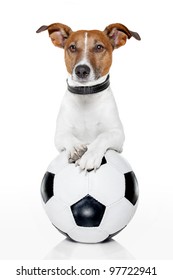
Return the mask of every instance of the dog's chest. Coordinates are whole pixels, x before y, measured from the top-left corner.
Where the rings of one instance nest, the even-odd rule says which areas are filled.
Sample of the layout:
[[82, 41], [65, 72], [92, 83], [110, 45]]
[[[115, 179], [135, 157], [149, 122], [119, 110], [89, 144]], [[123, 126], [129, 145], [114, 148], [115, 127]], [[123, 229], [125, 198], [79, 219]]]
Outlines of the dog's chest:
[[103, 109], [104, 107], [102, 102], [101, 99], [95, 99], [91, 97], [89, 98], [81, 98], [83, 99], [78, 98], [75, 102], [69, 99], [68, 102], [68, 118], [70, 126], [74, 135], [80, 139], [89, 142], [94, 140], [98, 134], [105, 130], [105, 125], [103, 115]]
[[97, 135], [101, 133], [104, 129], [104, 126], [102, 118], [101, 113], [98, 109], [98, 108], [82, 108], [80, 109], [75, 111], [73, 115], [72, 123], [73, 129], [73, 133], [77, 136], [82, 140], [86, 140], [90, 142], [91, 141], [96, 138]]

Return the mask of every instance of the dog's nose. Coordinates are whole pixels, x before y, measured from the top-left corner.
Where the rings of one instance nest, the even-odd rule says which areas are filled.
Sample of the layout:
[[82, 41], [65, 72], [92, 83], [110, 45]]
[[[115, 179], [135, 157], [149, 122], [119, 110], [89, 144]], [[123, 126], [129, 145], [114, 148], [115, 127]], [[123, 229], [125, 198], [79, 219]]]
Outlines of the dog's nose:
[[86, 65], [78, 65], [75, 70], [75, 74], [80, 78], [86, 78], [90, 73], [90, 68]]

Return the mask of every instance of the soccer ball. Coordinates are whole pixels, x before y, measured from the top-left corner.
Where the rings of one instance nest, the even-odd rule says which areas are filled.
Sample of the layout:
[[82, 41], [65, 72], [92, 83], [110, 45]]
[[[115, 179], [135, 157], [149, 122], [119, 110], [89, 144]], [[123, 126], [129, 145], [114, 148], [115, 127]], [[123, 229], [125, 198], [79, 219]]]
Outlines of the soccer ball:
[[41, 195], [44, 208], [52, 224], [62, 233], [76, 241], [86, 243], [95, 243], [103, 241], [112, 237], [124, 229], [132, 218], [136, 210], [138, 202], [138, 185], [135, 175], [130, 166], [125, 159], [116, 152], [112, 150], [108, 150], [103, 158], [101, 166], [96, 172], [93, 170], [85, 172], [81, 170], [72, 163], [68, 163], [66, 152], [61, 152], [59, 156], [52, 161], [47, 170], [42, 181], [41, 188]]

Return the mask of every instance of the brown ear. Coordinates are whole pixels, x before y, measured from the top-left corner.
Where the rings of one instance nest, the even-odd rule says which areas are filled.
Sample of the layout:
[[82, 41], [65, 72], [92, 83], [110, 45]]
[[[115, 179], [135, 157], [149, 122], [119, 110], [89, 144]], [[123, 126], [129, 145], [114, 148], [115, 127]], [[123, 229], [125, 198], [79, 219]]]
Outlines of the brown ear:
[[40, 27], [36, 32], [37, 33], [39, 33], [43, 31], [48, 30], [49, 36], [51, 39], [53, 44], [58, 47], [63, 48], [64, 48], [65, 44], [66, 41], [69, 36], [72, 32], [71, 28], [67, 26], [60, 23], [55, 23], [48, 26], [44, 26], [46, 25]]
[[119, 23], [115, 23], [117, 24], [112, 24], [106, 27], [104, 31], [104, 32], [109, 38], [113, 47], [114, 48], [118, 48], [122, 46], [126, 43], [126, 40], [131, 38], [133, 36], [135, 39], [140, 40], [142, 40], [141, 39], [138, 33], [128, 30], [129, 29], [125, 26]]

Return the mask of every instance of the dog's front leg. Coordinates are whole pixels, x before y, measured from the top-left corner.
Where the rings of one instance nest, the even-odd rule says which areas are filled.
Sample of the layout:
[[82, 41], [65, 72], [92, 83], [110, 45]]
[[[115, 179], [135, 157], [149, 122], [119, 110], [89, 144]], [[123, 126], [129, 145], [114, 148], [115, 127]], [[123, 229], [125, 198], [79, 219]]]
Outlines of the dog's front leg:
[[67, 133], [56, 133], [55, 136], [55, 145], [58, 151], [60, 152], [66, 150], [67, 152], [68, 157], [68, 161], [71, 163], [75, 162], [82, 157], [82, 155], [86, 152], [87, 148], [86, 144], [82, 142], [77, 138], [70, 132], [65, 132]]
[[79, 165], [82, 170], [89, 170], [93, 169], [95, 170], [99, 168], [101, 164], [102, 159], [107, 150], [110, 149], [116, 150], [118, 152], [122, 152], [123, 142], [124, 144], [124, 133], [121, 129], [117, 131], [116, 129], [111, 131], [102, 133], [98, 135], [96, 139], [90, 144], [87, 146], [87, 150], [81, 158], [77, 161], [77, 165]]

